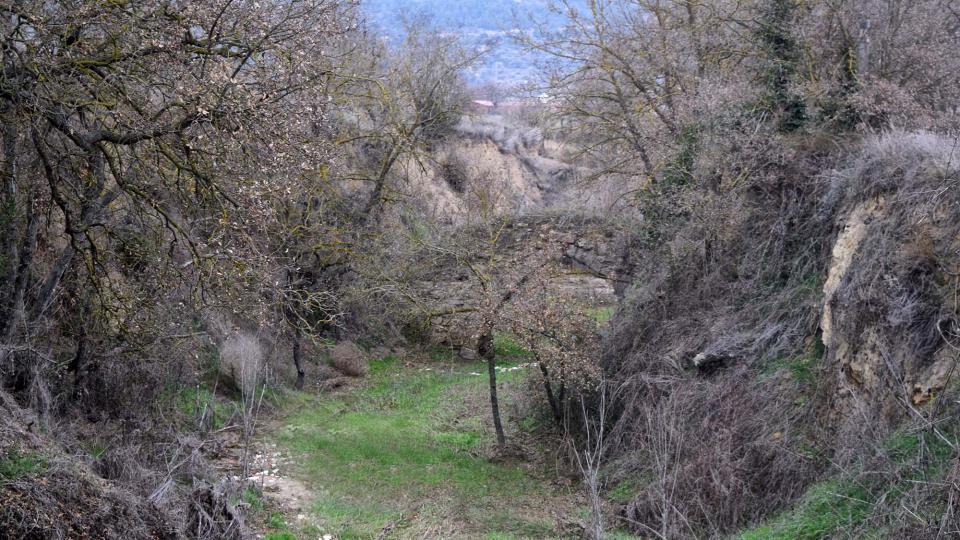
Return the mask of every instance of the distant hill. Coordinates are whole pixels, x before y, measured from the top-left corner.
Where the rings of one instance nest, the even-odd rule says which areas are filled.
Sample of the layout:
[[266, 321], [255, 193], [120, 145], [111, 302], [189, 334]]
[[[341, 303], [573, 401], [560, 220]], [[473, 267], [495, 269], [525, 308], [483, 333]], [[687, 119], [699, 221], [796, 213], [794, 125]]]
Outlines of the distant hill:
[[[521, 18], [532, 15], [538, 19], [559, 22], [559, 17], [549, 11], [547, 0], [364, 0], [362, 3], [367, 14], [376, 22], [389, 30], [394, 20], [399, 24], [397, 16], [405, 12], [429, 12], [439, 26], [453, 30], [464, 28], [474, 29], [500, 30], [513, 24], [512, 15], [515, 11]], [[586, 0], [582, 0], [579, 4], [586, 6]]]
[[[548, 0], [362, 0], [362, 8], [369, 21], [390, 37], [399, 39], [403, 37], [403, 14], [427, 13], [431, 16], [435, 25], [441, 29], [461, 34], [465, 45], [469, 47], [479, 47], [496, 38], [505, 38], [509, 30], [516, 29], [531, 29], [534, 25], [533, 21], [545, 22], [553, 28], [562, 28], [564, 18], [550, 10]], [[508, 85], [535, 80], [537, 76], [534, 57], [512, 44], [506, 39], [501, 39], [501, 45], [489, 55], [485, 63], [470, 73], [471, 82], [495, 82]], [[586, 10], [587, 0], [576, 0], [573, 4], [579, 9]]]

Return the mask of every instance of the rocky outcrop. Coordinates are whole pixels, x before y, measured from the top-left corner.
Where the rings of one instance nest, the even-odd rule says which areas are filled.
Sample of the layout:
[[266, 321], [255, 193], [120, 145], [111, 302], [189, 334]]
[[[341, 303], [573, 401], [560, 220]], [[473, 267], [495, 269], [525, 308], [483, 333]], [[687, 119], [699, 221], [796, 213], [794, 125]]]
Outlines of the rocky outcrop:
[[867, 409], [889, 419], [901, 415], [905, 403], [918, 406], [928, 402], [947, 386], [957, 364], [957, 293], [956, 270], [960, 268], [960, 231], [957, 227], [957, 216], [938, 212], [935, 207], [908, 201], [904, 195], [912, 186], [907, 184], [888, 196], [890, 203], [876, 197], [856, 205], [849, 215], [834, 248], [830, 274], [824, 287], [825, 301], [821, 326], [829, 363], [836, 366], [838, 394], [832, 407], [836, 413]]
[[824, 299], [823, 313], [820, 324], [823, 342], [828, 346], [833, 346], [832, 313], [832, 305], [836, 292], [854, 261], [854, 257], [866, 234], [869, 222], [877, 217], [883, 210], [883, 199], [877, 198], [858, 204], [849, 215], [833, 247], [831, 263], [823, 289]]
[[869, 414], [892, 421], [904, 415], [907, 406], [923, 406], [947, 387], [957, 365], [960, 340], [958, 304], [960, 257], [960, 196], [957, 184], [960, 164], [952, 158], [953, 151], [950, 142], [926, 133], [888, 135], [869, 145], [863, 159], [847, 172], [849, 210], [842, 219], [842, 229], [834, 246], [829, 274], [824, 287], [824, 306], [821, 327], [829, 365], [835, 367], [837, 394], [831, 406], [834, 415]]
[[544, 141], [539, 130], [524, 127], [519, 121], [495, 115], [482, 115], [465, 118], [454, 134], [431, 150], [429, 160], [417, 155], [398, 163], [397, 172], [404, 180], [399, 187], [407, 192], [408, 200], [439, 221], [462, 225], [487, 219], [491, 216], [531, 212], [575, 202], [571, 206], [584, 208], [582, 194], [573, 195], [574, 180], [581, 175], [581, 169], [568, 161], [564, 145], [554, 141]]

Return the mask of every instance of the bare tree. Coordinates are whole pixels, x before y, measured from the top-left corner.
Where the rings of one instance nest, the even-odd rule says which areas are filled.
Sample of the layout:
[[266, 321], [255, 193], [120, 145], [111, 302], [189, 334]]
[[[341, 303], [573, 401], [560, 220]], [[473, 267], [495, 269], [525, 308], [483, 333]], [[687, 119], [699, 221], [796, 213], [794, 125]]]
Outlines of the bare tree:
[[467, 98], [466, 86], [462, 77], [464, 70], [476, 62], [481, 53], [469, 53], [463, 49], [455, 36], [443, 35], [431, 29], [429, 20], [421, 18], [406, 22], [406, 38], [398, 48], [382, 42], [368, 39], [361, 40], [353, 49], [360, 67], [359, 72], [349, 76], [342, 84], [349, 101], [341, 114], [339, 141], [348, 146], [358, 165], [347, 176], [369, 186], [369, 194], [362, 210], [362, 216], [376, 216], [383, 203], [393, 198], [397, 190], [393, 173], [396, 165], [409, 159], [416, 161], [429, 159], [428, 148], [456, 125]]
[[281, 221], [283, 201], [297, 197], [301, 179], [322, 172], [335, 152], [331, 143], [315, 136], [324, 121], [332, 65], [330, 58], [315, 52], [336, 43], [350, 27], [349, 6], [336, 0], [298, 0], [291, 2], [229, 2], [181, 3], [160, 0], [131, 3], [25, 1], [1, 6], [3, 70], [0, 79], [0, 112], [3, 122], [2, 250], [0, 308], [4, 343], [30, 342], [57, 328], [50, 324], [54, 311], [91, 314], [104, 332], [77, 333], [74, 373], [82, 372], [89, 357], [89, 340], [105, 337], [119, 342], [115, 350], [128, 352], [184, 323], [158, 308], [175, 299], [222, 311], [225, 305], [251, 319], [270, 317], [272, 277], [295, 262], [265, 248], [260, 239]]
[[617, 387], [602, 377], [594, 389], [581, 388], [578, 397], [580, 426], [576, 433], [572, 433], [567, 423], [567, 437], [573, 451], [574, 459], [586, 486], [591, 509], [588, 533], [590, 538], [601, 540], [605, 537], [606, 527], [604, 513], [603, 485], [601, 479], [601, 472], [611, 445], [608, 435], [609, 428], [608, 419], [611, 414], [612, 406], [625, 386], [622, 382]]
[[581, 143], [582, 152], [600, 174], [639, 175], [642, 182], [652, 181], [660, 173], [664, 161], [688, 124], [693, 122], [705, 103], [720, 98], [707, 82], [718, 76], [732, 82], [745, 53], [733, 43], [739, 31], [736, 23], [746, 10], [743, 2], [716, 2], [632, 0], [596, 0], [589, 2], [587, 12], [578, 11], [571, 2], [560, 0], [553, 7], [567, 18], [566, 28], [558, 33], [545, 26], [531, 37], [517, 35], [521, 43], [554, 59], [545, 91], [554, 98], [556, 112], [562, 119], [563, 129], [571, 139]]

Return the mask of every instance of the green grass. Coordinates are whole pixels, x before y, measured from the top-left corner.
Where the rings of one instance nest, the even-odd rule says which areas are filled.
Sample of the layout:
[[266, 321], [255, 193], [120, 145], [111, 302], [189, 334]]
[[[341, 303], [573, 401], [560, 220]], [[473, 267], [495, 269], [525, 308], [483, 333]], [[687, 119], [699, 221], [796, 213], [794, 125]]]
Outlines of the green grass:
[[616, 311], [616, 306], [604, 306], [588, 309], [586, 312], [590, 317], [596, 320], [599, 325], [602, 325], [608, 322], [614, 315]]
[[619, 482], [607, 493], [607, 496], [610, 500], [621, 503], [628, 503], [634, 500], [639, 490], [638, 486], [635, 480], [631, 479], [627, 479]]
[[47, 465], [46, 461], [42, 454], [35, 452], [22, 452], [18, 450], [14, 450], [0, 457], [0, 484], [4, 484], [25, 477], [41, 474], [46, 471]]
[[272, 512], [265, 523], [272, 531], [264, 535], [264, 540], [299, 540], [297, 535], [290, 531], [286, 521], [282, 513], [276, 512]]
[[264, 506], [260, 490], [251, 485], [247, 485], [244, 489], [241, 497], [243, 502], [247, 504], [250, 509], [254, 512], [258, 512], [263, 510]]
[[223, 428], [237, 410], [234, 404], [221, 401], [209, 389], [202, 387], [183, 387], [176, 396], [176, 405], [179, 411], [192, 420], [197, 422], [202, 414], [212, 419], [211, 427], [215, 430]]
[[951, 444], [957, 446], [960, 442], [957, 437], [947, 433], [943, 434], [947, 441], [931, 432], [925, 431], [903, 431], [894, 434], [885, 446], [891, 453], [894, 460], [899, 464], [903, 464], [920, 456], [934, 466], [942, 464], [955, 455]]
[[628, 532], [619, 530], [614, 530], [612, 531], [607, 531], [605, 538], [608, 540], [641, 540], [643, 537], [636, 536]]
[[818, 360], [807, 355], [798, 355], [798, 356], [778, 358], [771, 363], [766, 371], [768, 373], [774, 373], [781, 370], [786, 370], [790, 373], [793, 380], [798, 383], [803, 384], [809, 383], [814, 381], [815, 375], [813, 370]]
[[[833, 478], [814, 484], [795, 507], [766, 524], [747, 530], [738, 537], [742, 540], [777, 539], [815, 539], [849, 535], [857, 526], [862, 526], [873, 511], [877, 499], [866, 488], [852, 481]], [[879, 487], [874, 485], [875, 493], [884, 493], [884, 505], [897, 506], [902, 498], [918, 485], [941, 481], [951, 470], [958, 438], [950, 433], [943, 434], [946, 440], [930, 432], [905, 430], [893, 434], [883, 445], [897, 467], [896, 474], [884, 476], [875, 471], [871, 474], [875, 480], [886, 478], [891, 481]], [[868, 533], [868, 537], [883, 537], [887, 535]], [[939, 517], [931, 514], [930, 519], [934, 521]]]
[[498, 360], [526, 360], [533, 358], [533, 353], [518, 342], [515, 336], [505, 333], [497, 333], [494, 337], [494, 351], [495, 355]]
[[264, 540], [300, 540], [293, 533], [285, 531], [278, 532], [273, 532], [269, 533], [264, 536]]
[[893, 501], [903, 496], [918, 485], [924, 485], [930, 482], [949, 482], [948, 476], [953, 467], [953, 461], [956, 456], [955, 448], [960, 442], [957, 437], [948, 431], [941, 432], [943, 438], [929, 431], [901, 431], [892, 435], [884, 445], [893, 461], [899, 468], [898, 477], [899, 481], [888, 487], [888, 499]]
[[276, 409], [287, 410], [306, 405], [312, 402], [313, 396], [307, 392], [295, 390], [291, 388], [274, 388], [267, 386], [260, 389], [257, 393], [258, 397], [262, 391], [264, 402], [269, 404]]
[[91, 456], [95, 459], [99, 459], [106, 453], [107, 449], [104, 445], [97, 443], [93, 443], [88, 447], [88, 451]]
[[796, 508], [783, 514], [768, 524], [747, 530], [739, 535], [739, 540], [816, 540], [830, 537], [863, 522], [869, 515], [873, 506], [872, 500], [867, 490], [852, 483], [835, 480], [828, 480], [814, 485], [807, 492]]
[[435, 345], [428, 351], [430, 359], [436, 362], [447, 363], [455, 361], [459, 353], [449, 347], [439, 345]]
[[816, 375], [815, 370], [820, 364], [825, 354], [825, 348], [818, 333], [813, 344], [805, 351], [801, 354], [794, 356], [778, 358], [766, 366], [763, 373], [770, 374], [783, 370], [787, 370], [791, 375], [793, 380], [799, 384], [809, 384], [815, 381]]
[[[405, 368], [392, 358], [372, 362], [368, 386], [309, 404], [290, 417], [278, 437], [292, 451], [301, 467], [301, 477], [318, 495], [311, 512], [318, 529], [344, 540], [376, 537], [387, 523], [398, 522], [398, 530], [432, 518], [438, 523], [456, 522], [459, 530], [468, 530], [476, 537], [495, 532], [526, 538], [554, 538], [551, 520], [531, 516], [525, 500], [534, 496], [542, 505], [546, 488], [520, 463], [495, 463], [483, 456], [482, 447], [491, 443], [492, 435], [484, 430], [486, 408], [470, 409], [468, 404], [485, 396], [487, 377], [469, 374], [479, 369], [474, 365], [453, 364], [445, 366], [430, 364], [415, 368]], [[505, 380], [517, 380], [523, 372], [510, 372]]]
[[285, 531], [288, 527], [286, 521], [282, 513], [278, 512], [274, 512], [270, 514], [267, 520], [267, 525], [271, 528], [280, 531]]

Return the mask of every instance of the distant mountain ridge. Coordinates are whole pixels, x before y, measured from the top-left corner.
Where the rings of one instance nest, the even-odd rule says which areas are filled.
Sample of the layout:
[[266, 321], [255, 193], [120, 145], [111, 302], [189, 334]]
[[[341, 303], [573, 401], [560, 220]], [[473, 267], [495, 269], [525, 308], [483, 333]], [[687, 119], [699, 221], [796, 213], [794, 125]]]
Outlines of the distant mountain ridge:
[[[391, 38], [402, 39], [404, 31], [402, 20], [404, 15], [428, 14], [439, 29], [459, 33], [467, 47], [481, 47], [492, 38], [502, 38], [501, 46], [491, 53], [483, 64], [479, 66], [469, 74], [471, 81], [476, 83], [491, 82], [507, 85], [529, 82], [537, 78], [536, 59], [505, 39], [510, 30], [528, 30], [533, 28], [536, 21], [557, 29], [563, 28], [564, 17], [550, 9], [550, 0], [362, 0], [361, 9], [371, 23]], [[587, 10], [587, 0], [576, 0], [570, 3], [580, 10]]]

